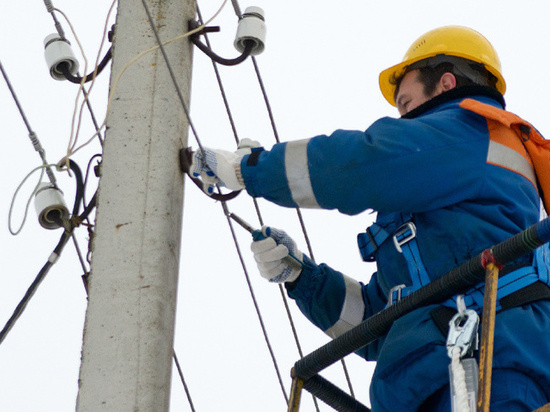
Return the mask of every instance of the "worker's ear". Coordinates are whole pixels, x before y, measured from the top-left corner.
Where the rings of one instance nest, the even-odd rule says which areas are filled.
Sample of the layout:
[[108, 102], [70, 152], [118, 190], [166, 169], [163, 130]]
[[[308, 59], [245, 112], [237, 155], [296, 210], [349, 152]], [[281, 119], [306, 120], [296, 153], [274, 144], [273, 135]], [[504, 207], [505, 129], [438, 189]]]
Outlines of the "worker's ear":
[[442, 75], [440, 79], [439, 84], [443, 92], [449, 91], [457, 86], [456, 78], [453, 73], [447, 72]]

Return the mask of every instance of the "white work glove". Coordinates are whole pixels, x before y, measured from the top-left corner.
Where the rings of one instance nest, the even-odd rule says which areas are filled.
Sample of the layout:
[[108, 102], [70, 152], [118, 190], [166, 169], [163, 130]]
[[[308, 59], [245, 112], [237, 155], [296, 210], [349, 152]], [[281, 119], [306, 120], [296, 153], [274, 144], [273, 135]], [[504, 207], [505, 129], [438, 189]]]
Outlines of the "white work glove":
[[191, 167], [192, 176], [200, 178], [205, 184], [204, 190], [208, 194], [212, 194], [216, 185], [224, 186], [232, 190], [239, 190], [244, 188], [244, 183], [240, 171], [240, 164], [241, 160], [246, 154], [250, 154], [253, 147], [260, 147], [260, 143], [249, 139], [243, 139], [239, 144], [237, 151], [233, 153], [225, 150], [206, 148], [196, 151], [193, 155]]
[[290, 238], [286, 232], [274, 228], [263, 226], [262, 231], [266, 238], [252, 242], [251, 248], [258, 266], [261, 276], [273, 283], [292, 282], [296, 280], [301, 273], [302, 269], [303, 255], [292, 238]]
[[258, 148], [262, 147], [260, 142], [258, 141], [246, 138], [242, 138], [238, 144], [238, 148], [235, 153], [243, 156], [247, 154], [250, 154], [253, 148]]

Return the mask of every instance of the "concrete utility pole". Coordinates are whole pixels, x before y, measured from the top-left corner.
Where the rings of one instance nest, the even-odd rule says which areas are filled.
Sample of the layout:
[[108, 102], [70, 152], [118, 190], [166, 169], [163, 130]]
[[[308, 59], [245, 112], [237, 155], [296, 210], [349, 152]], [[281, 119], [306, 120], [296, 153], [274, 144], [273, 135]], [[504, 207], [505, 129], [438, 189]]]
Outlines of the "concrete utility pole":
[[[120, 78], [109, 110], [99, 192], [91, 275], [89, 281], [89, 302], [86, 317], [77, 411], [132, 411], [165, 411], [169, 409], [170, 386], [183, 198], [183, 178], [178, 161], [178, 150], [186, 145], [188, 123], [159, 49], [136, 61]], [[127, 63], [141, 52], [157, 45], [141, 0], [119, 0], [114, 46], [111, 82]], [[194, 2], [190, 0], [147, 0], [161, 38], [164, 42], [187, 31], [187, 21], [194, 16]], [[165, 47], [184, 96], [189, 100], [192, 49], [187, 39], [181, 39]]]

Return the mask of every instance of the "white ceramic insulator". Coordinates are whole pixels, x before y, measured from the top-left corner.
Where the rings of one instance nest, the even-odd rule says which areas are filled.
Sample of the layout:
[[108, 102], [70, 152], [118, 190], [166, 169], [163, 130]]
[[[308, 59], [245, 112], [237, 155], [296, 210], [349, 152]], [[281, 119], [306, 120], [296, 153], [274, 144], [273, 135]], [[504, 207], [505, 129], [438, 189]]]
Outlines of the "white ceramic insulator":
[[47, 229], [55, 229], [60, 227], [59, 223], [57, 223], [55, 217], [59, 217], [63, 220], [68, 218], [69, 212], [67, 208], [61, 191], [53, 186], [51, 183], [41, 183], [41, 184], [35, 196], [35, 208], [38, 215], [38, 219], [41, 226]]
[[266, 27], [264, 19], [264, 11], [260, 7], [250, 6], [252, 7], [247, 7], [242, 17], [239, 22], [236, 37], [234, 43], [235, 48], [242, 53], [245, 48], [245, 41], [249, 40], [254, 42], [254, 46], [251, 52], [252, 55], [257, 55], [263, 52], [265, 45], [266, 31]]
[[44, 41], [46, 63], [50, 71], [50, 75], [56, 80], [66, 80], [62, 72], [58, 67], [59, 63], [66, 62], [69, 66], [69, 71], [75, 77], [79, 68], [79, 64], [68, 41], [61, 39], [58, 34], [49, 34]]

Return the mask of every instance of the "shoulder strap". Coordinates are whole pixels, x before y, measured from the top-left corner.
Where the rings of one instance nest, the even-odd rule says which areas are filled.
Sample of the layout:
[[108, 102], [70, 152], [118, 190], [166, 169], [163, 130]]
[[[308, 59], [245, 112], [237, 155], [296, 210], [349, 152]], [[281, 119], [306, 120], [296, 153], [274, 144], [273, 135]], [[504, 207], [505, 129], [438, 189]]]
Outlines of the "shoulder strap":
[[495, 107], [472, 99], [465, 99], [460, 104], [461, 108], [469, 110], [486, 118], [497, 122], [514, 131], [522, 143], [531, 158], [540, 187], [541, 195], [546, 211], [550, 214], [550, 141], [545, 139], [532, 125], [513, 113]]

